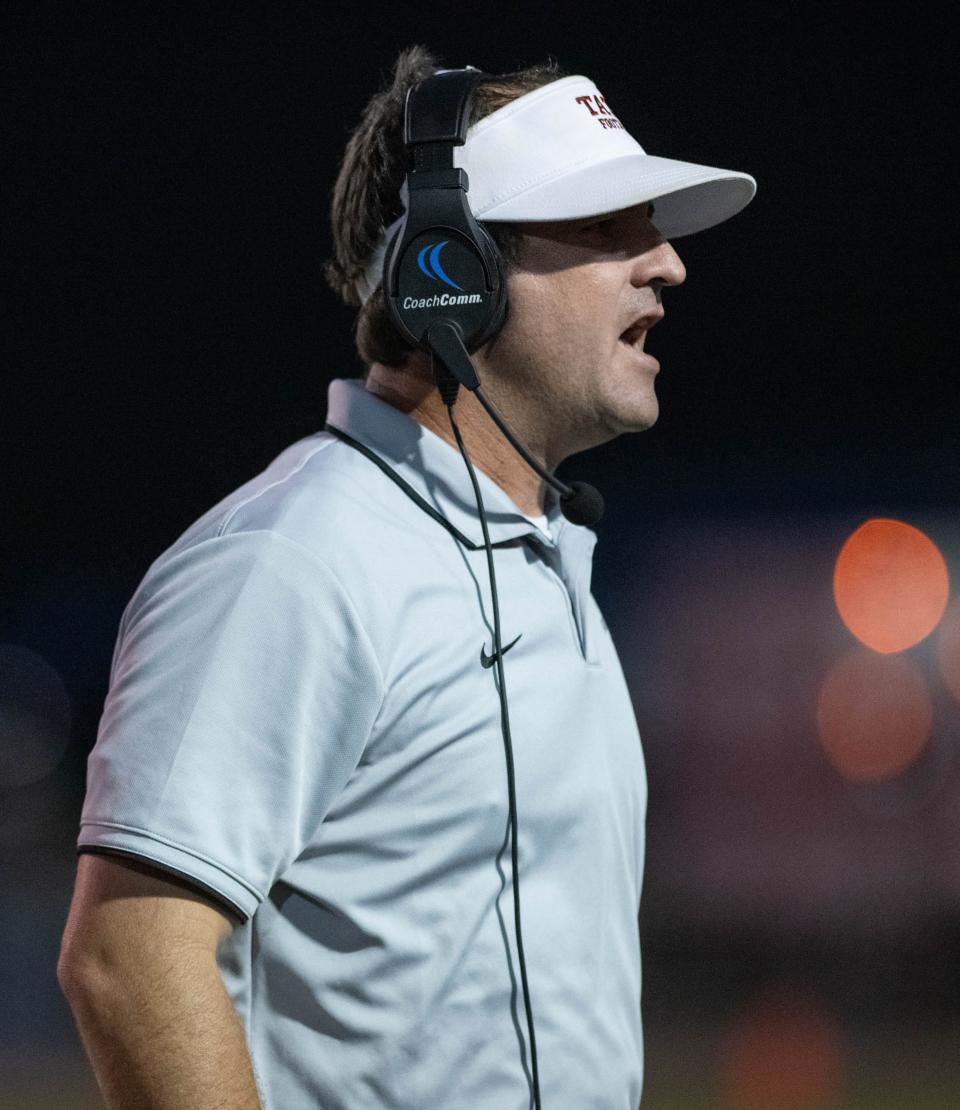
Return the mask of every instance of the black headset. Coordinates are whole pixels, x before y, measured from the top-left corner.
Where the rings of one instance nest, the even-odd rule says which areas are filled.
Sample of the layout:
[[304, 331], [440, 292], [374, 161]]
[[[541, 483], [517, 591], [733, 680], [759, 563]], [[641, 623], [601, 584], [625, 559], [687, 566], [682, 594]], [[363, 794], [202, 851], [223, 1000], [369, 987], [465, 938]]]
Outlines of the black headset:
[[402, 335], [418, 347], [429, 349], [428, 331], [439, 326], [453, 326], [468, 354], [473, 352], [499, 332], [506, 314], [506, 288], [500, 251], [484, 227], [475, 218], [467, 202], [468, 174], [453, 164], [453, 147], [465, 143], [473, 90], [485, 74], [471, 67], [459, 70], [442, 70], [407, 90], [403, 136], [412, 160], [406, 179], [408, 199], [402, 222], [387, 246], [383, 274], [383, 290], [390, 318]]
[[435, 380], [448, 409], [452, 427], [473, 483], [483, 530], [494, 609], [494, 655], [498, 673], [502, 724], [507, 760], [515, 926], [529, 1038], [534, 1107], [541, 1110], [535, 1032], [521, 933], [515, 782], [503, 664], [503, 654], [492, 552], [480, 490], [452, 411], [461, 383], [479, 393], [479, 381], [468, 356], [500, 331], [506, 316], [507, 297], [501, 253], [491, 237], [475, 218], [467, 201], [469, 183], [466, 171], [453, 165], [453, 147], [466, 141], [472, 92], [484, 73], [472, 68], [440, 71], [407, 90], [403, 135], [413, 162], [407, 173], [407, 207], [402, 223], [387, 245], [382, 281], [383, 293], [391, 320], [409, 341], [432, 353]]
[[[406, 178], [407, 203], [402, 222], [387, 243], [381, 284], [389, 317], [403, 337], [432, 356], [434, 378], [447, 407], [452, 429], [472, 482], [484, 538], [494, 615], [494, 648], [506, 757], [511, 828], [515, 926], [530, 1045], [532, 1093], [536, 1110], [541, 1108], [534, 1025], [521, 934], [515, 785], [498, 602], [492, 549], [479, 485], [452, 410], [461, 384], [472, 390], [511, 444], [540, 477], [560, 493], [561, 511], [574, 524], [592, 525], [603, 515], [603, 499], [595, 488], [583, 482], [562, 483], [546, 470], [519, 441], [484, 394], [469, 355], [498, 334], [507, 316], [507, 292], [502, 256], [491, 236], [474, 216], [468, 202], [468, 173], [453, 164], [453, 148], [466, 141], [473, 90], [486, 74], [472, 67], [437, 71], [407, 90], [403, 135], [411, 156]], [[434, 512], [382, 458], [329, 423], [326, 428], [364, 453], [433, 516]]]
[[562, 513], [575, 524], [592, 525], [603, 515], [603, 498], [595, 488], [580, 480], [565, 484], [544, 468], [510, 430], [483, 391], [469, 355], [496, 335], [504, 324], [507, 312], [507, 291], [502, 256], [491, 236], [474, 216], [468, 202], [468, 173], [453, 164], [453, 148], [466, 142], [473, 90], [487, 74], [472, 67], [460, 69], [440, 70], [408, 89], [405, 105], [404, 138], [412, 159], [406, 175], [407, 204], [401, 223], [386, 245], [381, 287], [390, 319], [408, 342], [432, 354], [435, 381], [448, 408], [453, 408], [460, 384], [472, 390], [513, 447], [546, 483], [558, 491]]

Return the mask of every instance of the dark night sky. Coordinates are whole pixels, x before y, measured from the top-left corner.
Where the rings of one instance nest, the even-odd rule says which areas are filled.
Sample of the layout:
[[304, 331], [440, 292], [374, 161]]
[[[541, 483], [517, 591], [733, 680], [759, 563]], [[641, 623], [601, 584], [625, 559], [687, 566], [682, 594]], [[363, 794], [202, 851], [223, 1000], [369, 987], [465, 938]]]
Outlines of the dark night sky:
[[14, 134], [5, 171], [4, 251], [12, 342], [5, 373], [17, 471], [15, 540], [24, 551], [61, 540], [153, 547], [172, 538], [204, 508], [267, 463], [282, 446], [322, 425], [327, 380], [359, 372], [350, 335], [352, 316], [325, 287], [319, 269], [330, 248], [326, 200], [346, 136], [401, 45], [421, 40], [454, 65], [469, 62], [496, 72], [554, 55], [568, 71], [589, 73], [648, 152], [750, 171], [760, 187], [746, 212], [708, 233], [675, 241], [689, 275], [683, 288], [665, 291], [668, 316], [650, 345], [661, 361], [659, 423], [643, 437], [625, 437], [565, 464], [560, 476], [581, 474], [605, 488], [612, 519], [677, 508], [758, 508], [829, 504], [954, 504], [959, 473], [953, 442], [960, 402], [953, 369], [956, 225], [948, 166], [955, 148], [949, 103], [953, 54], [929, 14], [922, 25], [876, 7], [676, 3], [633, 6], [628, 17], [607, 6], [530, 4], [470, 15], [446, 5], [392, 8], [298, 3], [194, 9], [142, 4], [15, 4], [9, 45], [20, 65], [6, 114]]

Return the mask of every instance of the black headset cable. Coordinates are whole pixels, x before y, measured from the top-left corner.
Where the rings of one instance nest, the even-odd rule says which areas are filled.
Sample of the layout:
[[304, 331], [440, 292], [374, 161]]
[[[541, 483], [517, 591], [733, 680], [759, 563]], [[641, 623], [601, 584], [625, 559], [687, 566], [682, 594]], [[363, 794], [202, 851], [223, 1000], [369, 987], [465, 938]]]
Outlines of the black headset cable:
[[541, 1110], [541, 1106], [534, 1026], [522, 941], [519, 882], [516, 799], [513, 754], [506, 694], [500, 621], [493, 555], [481, 493], [475, 473], [453, 413], [453, 408], [460, 385], [434, 354], [434, 375], [447, 408], [451, 426], [467, 468], [477, 501], [489, 573], [494, 617], [494, 650], [499, 686], [502, 728], [505, 743], [511, 830], [511, 850], [516, 936], [529, 1037], [534, 1103], [536, 1110]]

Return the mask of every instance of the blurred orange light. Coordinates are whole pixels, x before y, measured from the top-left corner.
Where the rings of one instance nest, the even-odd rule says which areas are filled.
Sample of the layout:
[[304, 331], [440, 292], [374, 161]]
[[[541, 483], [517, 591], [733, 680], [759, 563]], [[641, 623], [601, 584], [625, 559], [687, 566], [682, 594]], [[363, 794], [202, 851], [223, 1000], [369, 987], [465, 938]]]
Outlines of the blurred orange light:
[[868, 646], [881, 653], [902, 651], [928, 636], [942, 617], [949, 595], [949, 582], [946, 564], [938, 548], [923, 532], [901, 521], [877, 518], [865, 522], [847, 539], [837, 558], [834, 574], [834, 596], [839, 613], [851, 633]]
[[939, 669], [946, 685], [955, 699], [960, 702], [960, 597], [952, 602], [940, 625], [937, 649]]
[[902, 656], [882, 656], [856, 649], [834, 665], [822, 684], [817, 707], [819, 738], [826, 756], [840, 774], [856, 781], [876, 781], [893, 777], [905, 769], [921, 752], [929, 736], [933, 714], [931, 698], [924, 677], [910, 660]]
[[783, 983], [767, 986], [750, 1000], [731, 1028], [722, 1045], [722, 1105], [730, 1110], [823, 1110], [837, 1105], [842, 1081], [843, 1039], [839, 1023], [824, 1003], [809, 988]]

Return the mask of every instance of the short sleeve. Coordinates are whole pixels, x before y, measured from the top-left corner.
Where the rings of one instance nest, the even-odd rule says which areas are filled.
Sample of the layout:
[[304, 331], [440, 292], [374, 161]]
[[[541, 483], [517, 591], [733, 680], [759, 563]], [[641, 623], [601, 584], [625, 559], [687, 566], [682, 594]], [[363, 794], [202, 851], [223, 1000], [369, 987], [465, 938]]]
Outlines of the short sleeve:
[[257, 530], [211, 537], [153, 564], [123, 613], [96, 742], [89, 757], [78, 850], [129, 853], [181, 876], [228, 903], [246, 920], [280, 875], [299, 856], [359, 762], [383, 697], [382, 672], [354, 605], [330, 567], [305, 548], [276, 532]]

